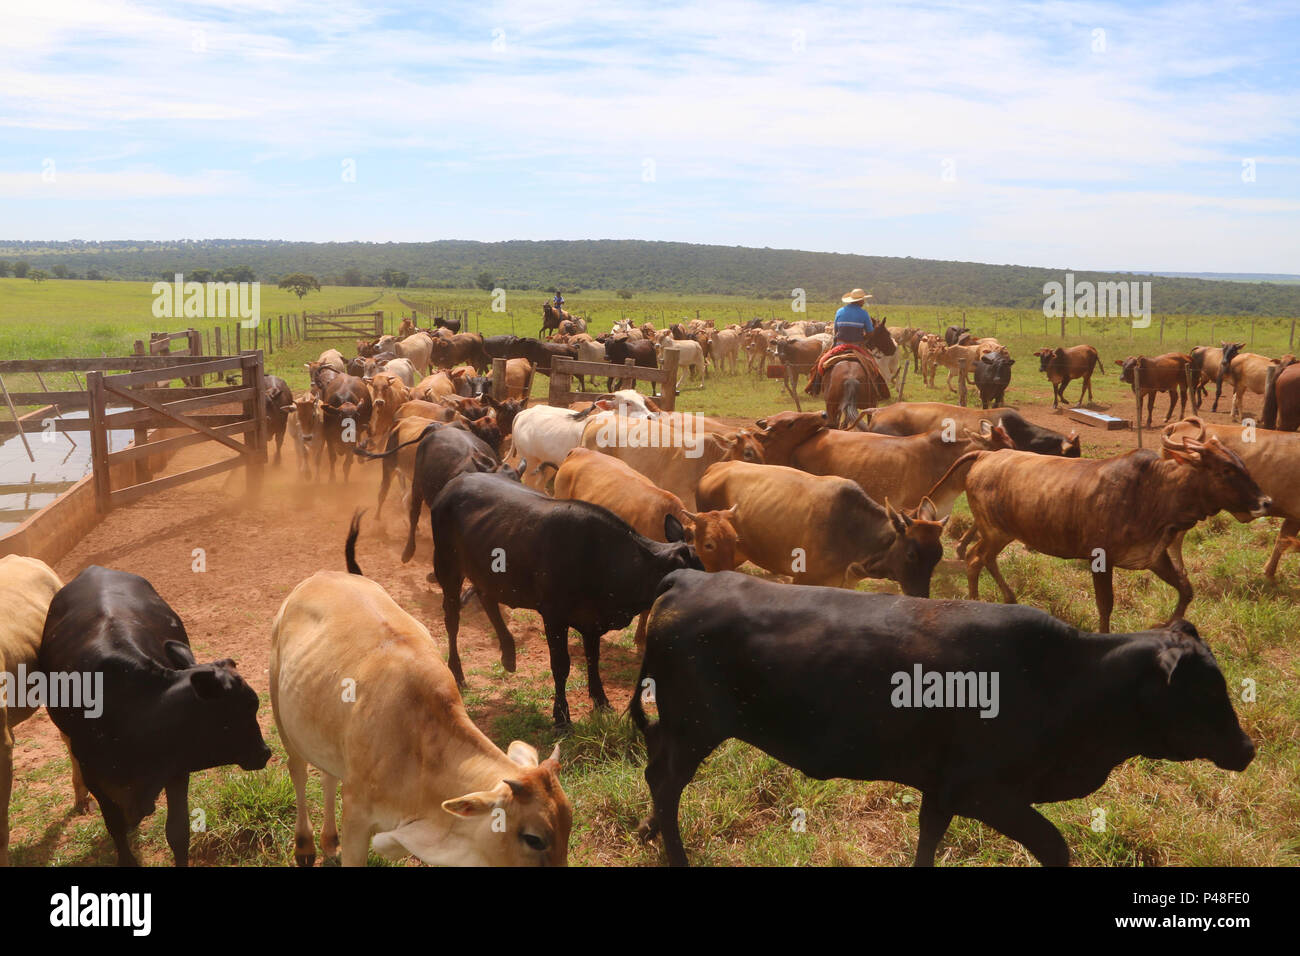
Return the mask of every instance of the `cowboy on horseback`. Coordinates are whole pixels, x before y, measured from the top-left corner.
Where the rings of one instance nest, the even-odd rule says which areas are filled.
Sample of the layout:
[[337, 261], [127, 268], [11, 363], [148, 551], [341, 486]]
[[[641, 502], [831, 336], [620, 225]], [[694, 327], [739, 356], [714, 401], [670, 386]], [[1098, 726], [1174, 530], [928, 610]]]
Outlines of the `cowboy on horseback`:
[[554, 298], [554, 307], [556, 311], [562, 311], [563, 309], [564, 300], [561, 292], [557, 288]]
[[[842, 297], [842, 306], [835, 315], [833, 345], [823, 358], [829, 356], [831, 351], [840, 346], [849, 346], [864, 351], [863, 343], [868, 335], [874, 330], [874, 324], [865, 306], [866, 301], [873, 297], [860, 288], [856, 288]], [[823, 362], [819, 361], [805, 390], [808, 394], [817, 395], [820, 391], [822, 376]]]

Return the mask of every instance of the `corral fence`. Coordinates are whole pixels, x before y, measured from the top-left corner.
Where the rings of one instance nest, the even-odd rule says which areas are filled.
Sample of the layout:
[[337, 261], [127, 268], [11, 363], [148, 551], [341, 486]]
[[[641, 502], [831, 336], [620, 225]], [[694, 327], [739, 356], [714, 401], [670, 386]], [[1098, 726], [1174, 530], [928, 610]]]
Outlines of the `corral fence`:
[[303, 317], [302, 340], [307, 341], [350, 338], [355, 339], [365, 338], [376, 339], [384, 334], [384, 314], [382, 310], [368, 313], [347, 313], [319, 314], [305, 313]]
[[[635, 388], [638, 381], [646, 381], [659, 385], [658, 392], [651, 396], [662, 410], [675, 411], [676, 388], [680, 359], [680, 349], [664, 348], [662, 367], [654, 369], [636, 366], [631, 358], [621, 364], [589, 362], [557, 357], [552, 359], [548, 403], [553, 406], [566, 407], [575, 401], [594, 400], [604, 396], [606, 392], [574, 392], [572, 388], [574, 375], [619, 380], [619, 388]], [[497, 366], [494, 360], [494, 390], [497, 376]], [[500, 374], [504, 377], [504, 361], [502, 361]]]
[[[58, 413], [86, 408], [88, 417], [26, 418], [0, 423], [0, 436], [41, 432], [89, 431], [96, 509], [101, 514], [151, 493], [248, 465], [249, 491], [258, 490], [266, 457], [267, 431], [262, 352], [250, 351], [219, 360], [199, 355], [139, 355], [119, 357], [0, 361], [0, 384], [6, 374], [86, 373], [86, 389], [78, 390], [4, 393], [11, 412], [15, 405], [46, 404]], [[237, 453], [234, 457], [156, 479], [152, 476], [153, 459], [208, 440], [228, 447]], [[221, 377], [238, 372], [241, 382], [234, 386], [166, 388], [172, 380], [199, 381], [208, 373]], [[133, 430], [134, 442], [127, 448], [110, 452], [109, 433], [120, 430]], [[237, 404], [243, 407], [240, 413], [193, 415], [196, 410]], [[180, 429], [183, 433], [149, 441], [149, 429]], [[130, 404], [129, 410], [111, 407]]]
[[[151, 332], [148, 345], [141, 340], [136, 340], [134, 344], [135, 355], [153, 355], [202, 356], [204, 352], [203, 336], [198, 330], [191, 328], [183, 331], [170, 333], [162, 332]], [[192, 377], [184, 380], [189, 387], [201, 388], [203, 384], [202, 377]], [[171, 342], [184, 340], [186, 345], [174, 351], [171, 346]]]

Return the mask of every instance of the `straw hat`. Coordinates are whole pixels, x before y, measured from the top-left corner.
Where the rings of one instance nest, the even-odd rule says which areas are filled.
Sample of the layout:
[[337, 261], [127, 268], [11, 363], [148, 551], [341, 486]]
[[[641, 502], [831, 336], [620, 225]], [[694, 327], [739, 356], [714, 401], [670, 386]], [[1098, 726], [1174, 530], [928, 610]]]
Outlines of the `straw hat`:
[[873, 296], [868, 294], [861, 288], [856, 288], [841, 298], [842, 303], [848, 304], [865, 302], [865, 300], [873, 298]]

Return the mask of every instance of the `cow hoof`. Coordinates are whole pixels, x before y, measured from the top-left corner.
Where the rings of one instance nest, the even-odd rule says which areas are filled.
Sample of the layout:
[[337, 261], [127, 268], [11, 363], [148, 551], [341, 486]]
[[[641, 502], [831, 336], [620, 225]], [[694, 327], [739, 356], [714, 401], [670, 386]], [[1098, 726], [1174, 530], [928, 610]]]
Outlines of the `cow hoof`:
[[508, 651], [502, 651], [501, 659], [501, 663], [504, 670], [509, 673], [514, 673], [517, 667], [515, 651], [512, 649]]
[[300, 867], [310, 867], [314, 866], [315, 860], [315, 853], [310, 854], [295, 854], [295, 863]]
[[659, 828], [657, 822], [652, 815], [640, 821], [636, 829], [636, 833], [641, 843], [647, 844], [655, 839], [658, 834]]

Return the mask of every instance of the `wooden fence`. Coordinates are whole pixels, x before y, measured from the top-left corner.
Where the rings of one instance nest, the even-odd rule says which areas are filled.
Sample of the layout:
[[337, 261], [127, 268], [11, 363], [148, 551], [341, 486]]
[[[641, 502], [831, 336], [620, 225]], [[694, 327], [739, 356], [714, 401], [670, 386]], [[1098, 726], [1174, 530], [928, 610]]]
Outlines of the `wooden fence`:
[[[261, 471], [266, 458], [267, 430], [262, 352], [252, 351], [222, 359], [184, 355], [169, 355], [0, 361], [0, 375], [19, 373], [85, 372], [86, 390], [23, 392], [7, 393], [12, 405], [51, 404], [61, 411], [88, 408], [88, 418], [26, 419], [0, 422], [0, 436], [51, 430], [56, 432], [89, 431], [96, 504], [100, 514], [148, 494], [248, 464], [250, 490], [260, 487]], [[163, 478], [152, 478], [149, 458], [209, 440], [225, 445], [239, 453], [234, 457]], [[208, 374], [221, 376], [236, 371], [242, 377], [238, 386], [168, 388], [166, 384], [176, 379], [201, 381]], [[110, 431], [133, 429], [135, 440], [130, 447], [114, 452], [109, 450]], [[114, 466], [131, 463], [133, 480], [114, 489], [112, 477]], [[196, 410], [230, 404], [241, 404], [241, 414], [191, 415]], [[191, 433], [149, 442], [149, 429], [179, 427]], [[108, 405], [120, 403], [135, 406], [127, 410], [110, 410]]]
[[305, 341], [348, 338], [355, 339], [363, 338], [376, 339], [384, 334], [384, 311], [376, 311], [371, 313], [304, 314], [303, 318], [302, 339]]
[[677, 348], [665, 348], [663, 354], [663, 367], [654, 369], [636, 366], [631, 358], [622, 365], [580, 361], [564, 358], [552, 358], [548, 402], [552, 406], [566, 407], [575, 401], [592, 400], [602, 397], [606, 392], [576, 392], [571, 389], [573, 375], [609, 379], [619, 379], [619, 388], [635, 388], [638, 381], [648, 381], [659, 385], [659, 391], [651, 397], [664, 411], [674, 411], [680, 354]]

